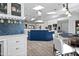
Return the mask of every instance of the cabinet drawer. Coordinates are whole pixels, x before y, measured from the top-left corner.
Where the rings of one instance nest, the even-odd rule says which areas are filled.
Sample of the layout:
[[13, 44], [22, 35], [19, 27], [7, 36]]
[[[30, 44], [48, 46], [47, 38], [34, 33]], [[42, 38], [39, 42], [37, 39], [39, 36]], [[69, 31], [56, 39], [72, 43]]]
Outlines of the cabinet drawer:
[[17, 40], [15, 41], [17, 45], [25, 45], [26, 42], [23, 40]]
[[15, 47], [8, 47], [8, 56], [15, 56], [16, 52], [14, 51], [16, 51]]
[[21, 47], [17, 47], [15, 53], [16, 51], [16, 55], [25, 55], [26, 53], [26, 47], [24, 46], [19, 46]]
[[25, 52], [25, 47], [20, 47], [22, 48], [18, 47], [16, 49], [16, 53]]
[[8, 48], [8, 54], [9, 56], [13, 56], [21, 54], [26, 52], [26, 50], [25, 46], [19, 45], [21, 46], [9, 47]]
[[22, 53], [17, 53], [16, 56], [26, 56], [28, 54], [24, 52], [20, 52]]
[[10, 48], [16, 46], [16, 41], [14, 40], [8, 40], [7, 45], [8, 43], [8, 48]]
[[8, 51], [8, 55], [10, 56], [14, 56], [19, 55], [17, 56], [24, 55], [26, 54], [26, 47], [27, 49], [26, 44], [26, 39], [21, 36], [20, 38], [20, 36], [16, 36], [16, 37], [9, 38], [7, 41], [7, 43], [8, 47], [7, 45]]

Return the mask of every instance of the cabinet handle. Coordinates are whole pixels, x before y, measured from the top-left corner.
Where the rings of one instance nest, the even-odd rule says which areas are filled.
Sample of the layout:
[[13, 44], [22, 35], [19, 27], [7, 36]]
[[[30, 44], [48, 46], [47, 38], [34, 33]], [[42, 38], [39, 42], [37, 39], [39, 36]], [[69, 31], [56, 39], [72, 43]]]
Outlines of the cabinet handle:
[[19, 48], [16, 48], [17, 51]]
[[19, 41], [16, 41], [17, 44]]

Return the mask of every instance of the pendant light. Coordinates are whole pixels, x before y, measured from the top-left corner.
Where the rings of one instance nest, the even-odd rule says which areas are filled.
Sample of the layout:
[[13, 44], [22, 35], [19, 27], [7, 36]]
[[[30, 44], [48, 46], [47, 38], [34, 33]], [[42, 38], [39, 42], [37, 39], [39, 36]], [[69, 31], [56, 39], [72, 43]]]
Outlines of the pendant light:
[[68, 6], [68, 3], [64, 4], [63, 5], [63, 10], [66, 11], [66, 15], [69, 17], [72, 16]]

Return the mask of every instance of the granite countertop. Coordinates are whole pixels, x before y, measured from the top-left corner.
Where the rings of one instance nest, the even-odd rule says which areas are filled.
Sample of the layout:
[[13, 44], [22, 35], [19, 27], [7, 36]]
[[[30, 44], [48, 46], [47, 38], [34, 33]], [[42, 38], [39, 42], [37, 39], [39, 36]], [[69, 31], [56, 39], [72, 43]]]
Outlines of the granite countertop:
[[77, 38], [75, 39], [79, 38], [79, 35], [74, 35], [70, 33], [62, 33], [64, 34], [59, 34], [59, 36], [58, 37], [64, 40], [64, 39], [68, 39], [68, 40], [72, 38]]
[[61, 36], [65, 38], [77, 37], [78, 37], [78, 35], [74, 35], [70, 33], [62, 33], [58, 35]]
[[62, 33], [61, 35], [61, 32], [58, 36], [58, 38], [61, 38], [63, 40], [68, 40], [74, 36], [71, 34], [66, 33]]

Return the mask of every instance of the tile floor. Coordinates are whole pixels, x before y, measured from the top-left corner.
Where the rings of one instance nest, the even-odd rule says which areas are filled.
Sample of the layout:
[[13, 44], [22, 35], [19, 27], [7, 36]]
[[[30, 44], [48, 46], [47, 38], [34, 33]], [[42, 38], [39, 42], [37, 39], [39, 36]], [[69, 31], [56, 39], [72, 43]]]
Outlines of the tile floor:
[[27, 40], [27, 55], [30, 56], [53, 56], [53, 41], [33, 41]]

